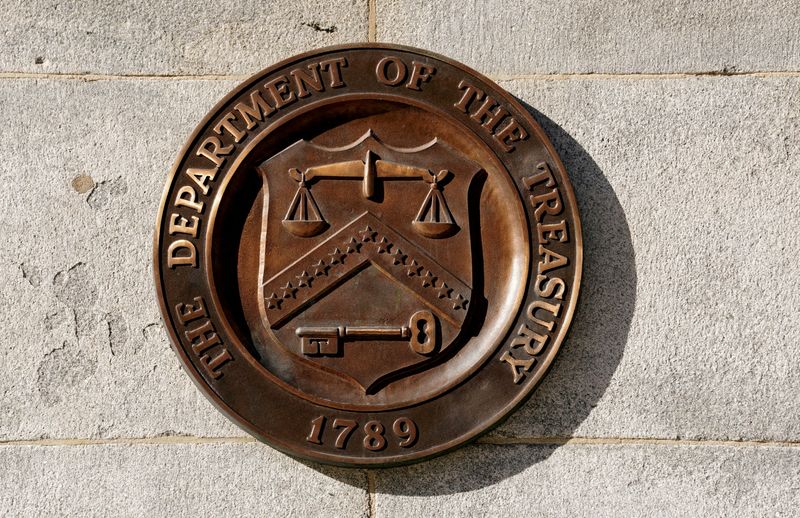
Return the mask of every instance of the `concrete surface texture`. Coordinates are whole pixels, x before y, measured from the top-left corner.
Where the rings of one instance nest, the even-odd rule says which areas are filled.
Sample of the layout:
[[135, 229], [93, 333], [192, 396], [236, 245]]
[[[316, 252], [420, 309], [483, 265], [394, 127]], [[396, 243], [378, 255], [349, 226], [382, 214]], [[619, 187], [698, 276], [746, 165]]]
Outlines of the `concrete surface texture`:
[[[425, 2], [365, 0], [338, 2], [81, 2], [1, 0], [0, 123], [4, 151], [0, 166], [0, 326], [4, 351], [0, 379], [0, 515], [149, 516], [440, 516], [532, 515], [541, 516], [796, 516], [800, 507], [800, 262], [800, 161], [800, 8], [795, 1]], [[528, 106], [558, 148], [576, 189], [584, 224], [586, 263], [582, 297], [571, 333], [555, 366], [533, 398], [503, 425], [471, 447], [424, 464], [384, 471], [331, 469], [297, 461], [256, 442], [224, 418], [194, 388], [169, 347], [154, 298], [150, 264], [152, 227], [166, 175], [186, 136], [211, 106], [245, 76], [288, 56], [326, 44], [374, 40], [421, 46], [454, 57], [493, 77]]]

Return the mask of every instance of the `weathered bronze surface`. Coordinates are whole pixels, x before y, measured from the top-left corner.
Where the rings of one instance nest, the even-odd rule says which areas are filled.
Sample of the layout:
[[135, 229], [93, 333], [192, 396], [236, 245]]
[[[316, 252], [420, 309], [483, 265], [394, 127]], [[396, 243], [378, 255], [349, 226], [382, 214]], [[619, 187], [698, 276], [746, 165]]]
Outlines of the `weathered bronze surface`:
[[155, 235], [154, 269], [161, 310], [178, 356], [200, 389], [222, 412], [257, 438], [292, 455], [329, 463], [366, 466], [390, 465], [423, 459], [459, 446], [495, 425], [527, 397], [546, 372], [564, 338], [576, 304], [582, 261], [581, 232], [577, 207], [565, 169], [540, 126], [509, 94], [480, 74], [439, 55], [406, 47], [369, 44], [322, 49], [286, 60], [253, 76], [214, 107], [189, 138], [172, 170], [164, 193]]

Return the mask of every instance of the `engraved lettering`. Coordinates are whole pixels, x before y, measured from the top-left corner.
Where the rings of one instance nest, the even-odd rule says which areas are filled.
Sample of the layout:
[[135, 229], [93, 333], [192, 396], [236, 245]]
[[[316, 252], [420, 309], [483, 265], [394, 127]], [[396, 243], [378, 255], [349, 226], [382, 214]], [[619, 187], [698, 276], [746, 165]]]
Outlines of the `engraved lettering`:
[[257, 122], [262, 122], [279, 110], [301, 99], [309, 96], [314, 92], [323, 92], [325, 88], [325, 81], [332, 88], [337, 88], [345, 86], [342, 76], [342, 68], [347, 67], [347, 60], [343, 57], [335, 57], [301, 67], [294, 68], [286, 75], [280, 75], [268, 81], [262, 85], [263, 91], [254, 91], [249, 94], [249, 102], [241, 101], [235, 104], [232, 111], [225, 115], [222, 121], [214, 128], [218, 135], [225, 133], [230, 134], [238, 144], [246, 137], [246, 131], [239, 128], [233, 124], [233, 120], [241, 120], [244, 124], [247, 131], [251, 130], [256, 127]]
[[298, 97], [304, 98], [312, 94], [307, 87], [311, 88], [318, 92], [324, 91], [319, 69], [320, 63], [314, 63], [307, 66], [307, 71], [300, 68], [294, 69], [289, 73], [293, 80]]
[[196, 216], [191, 216], [192, 222], [190, 225], [188, 220], [176, 213], [172, 213], [170, 216], [170, 221], [168, 231], [170, 235], [173, 235], [179, 233], [187, 234], [193, 237], [196, 237], [199, 223], [199, 218]]
[[534, 216], [537, 222], [541, 222], [545, 213], [549, 215], [558, 215], [561, 211], [563, 207], [558, 189], [554, 187], [554, 189], [543, 194], [539, 195], [531, 195], [530, 198], [531, 204], [535, 207]]
[[379, 451], [386, 447], [386, 440], [384, 436], [385, 427], [378, 421], [373, 420], [366, 423], [364, 427], [365, 436], [363, 442], [363, 446], [370, 451]]
[[219, 168], [210, 169], [188, 168], [186, 174], [200, 187], [202, 194], [207, 195], [209, 191], [209, 187], [208, 182], [213, 181], [215, 178]]
[[267, 82], [264, 86], [272, 98], [275, 108], [279, 109], [296, 101], [297, 97], [294, 91], [289, 88], [290, 84], [288, 79], [285, 75], [281, 75]]
[[341, 73], [341, 68], [347, 68], [347, 61], [343, 56], [320, 61], [321, 69], [323, 71], [327, 71], [329, 78], [329, 86], [332, 88], [337, 88], [342, 87], [346, 84], [343, 81]]
[[[364, 435], [362, 443], [367, 450], [374, 451], [380, 451], [387, 446], [386, 428], [379, 420], [371, 420], [364, 425], [361, 431]], [[409, 448], [415, 444], [419, 434], [418, 427], [414, 421], [407, 417], [400, 417], [393, 421], [391, 428], [393, 433], [398, 440], [397, 445], [403, 448]], [[338, 449], [347, 449], [350, 438], [359, 427], [359, 423], [355, 420], [339, 417], [332, 417], [331, 429], [339, 432], [336, 436], [333, 446]], [[324, 416], [319, 416], [311, 421], [311, 428], [305, 440], [311, 444], [324, 445], [325, 426], [328, 419]]]
[[233, 359], [228, 350], [223, 348], [212, 357], [205, 355], [200, 357], [200, 361], [204, 368], [214, 379], [218, 379], [222, 374], [219, 369], [225, 364]]
[[380, 60], [376, 67], [376, 73], [378, 81], [383, 84], [390, 86], [396, 86], [403, 82], [407, 74], [407, 67], [400, 58], [393, 56], [387, 56]]
[[532, 191], [534, 186], [540, 183], [544, 183], [546, 187], [553, 188], [556, 184], [556, 183], [549, 165], [545, 162], [541, 162], [536, 167], [539, 172], [521, 179], [526, 188]]
[[232, 144], [227, 146], [223, 146], [219, 138], [211, 136], [204, 140], [197, 152], [197, 156], [202, 156], [210, 160], [218, 167], [222, 165], [225, 159], [224, 156], [231, 154], [234, 148]]
[[552, 304], [542, 301], [535, 301], [530, 304], [527, 310], [527, 316], [535, 323], [545, 327], [548, 331], [552, 331], [554, 325], [554, 321], [548, 321], [542, 320], [536, 317], [536, 310], [541, 309], [552, 314], [554, 318], [558, 315], [561, 305], [560, 303]]
[[176, 313], [183, 326], [196, 319], [208, 316], [204, 305], [204, 301], [202, 297], [199, 296], [194, 298], [195, 305], [181, 303], [177, 304], [175, 308]]
[[412, 68], [409, 80], [405, 86], [410, 89], [415, 90], [421, 90], [421, 83], [430, 81], [432, 76], [436, 70], [433, 66], [415, 61], [412, 61]]
[[210, 319], [206, 319], [202, 324], [190, 330], [185, 332], [185, 336], [191, 343], [192, 350], [200, 356], [210, 348], [220, 343], [220, 339], [215, 331]]
[[551, 241], [555, 241], [563, 243], [568, 241], [567, 228], [566, 221], [562, 219], [559, 223], [543, 224], [541, 223], [537, 224], [537, 228], [538, 242], [541, 244], [546, 244]]
[[168, 268], [175, 268], [176, 266], [189, 265], [193, 267], [197, 267], [196, 254], [196, 246], [191, 242], [184, 239], [180, 239], [171, 243], [168, 248], [167, 259]]
[[517, 333], [518, 336], [511, 342], [511, 349], [522, 346], [527, 354], [534, 356], [538, 355], [543, 349], [549, 336], [537, 333], [531, 330], [524, 322], [520, 327]]
[[[235, 144], [242, 142], [247, 136], [247, 132], [255, 128], [258, 122], [262, 122], [278, 110], [310, 95], [314, 92], [321, 92], [325, 90], [324, 80], [328, 80], [329, 87], [336, 88], [344, 86], [341, 69], [347, 66], [345, 57], [336, 57], [293, 69], [286, 75], [278, 75], [262, 85], [263, 91], [254, 91], [249, 94], [249, 103], [240, 100], [212, 129], [218, 136], [230, 136], [234, 143], [225, 146], [218, 137], [206, 137], [196, 154], [211, 160], [218, 168], [224, 163], [225, 157], [233, 152]], [[424, 79], [426, 71], [420, 72], [420, 81]], [[271, 103], [265, 100], [264, 92]]]
[[344, 449], [346, 446], [347, 440], [352, 432], [356, 428], [358, 423], [356, 421], [349, 419], [335, 418], [331, 428], [337, 429], [341, 428], [343, 429], [336, 438], [335, 447], [339, 449]]
[[306, 441], [316, 444], [322, 445], [322, 434], [324, 426], [326, 420], [324, 416], [320, 416], [311, 421], [312, 425], [312, 428], [309, 434], [306, 438]]
[[219, 135], [223, 135], [223, 130], [233, 137], [235, 142], [238, 143], [246, 136], [246, 132], [241, 131], [230, 122], [236, 118], [234, 114], [229, 112], [223, 116], [223, 120], [214, 127], [214, 131]]
[[189, 341], [192, 351], [198, 358], [202, 370], [206, 372], [212, 379], [219, 379], [222, 375], [222, 367], [234, 359], [220, 339], [208, 314], [202, 297], [198, 296], [193, 298], [194, 304], [179, 303], [175, 307], [175, 312], [181, 324], [185, 326], [190, 323], [195, 324], [184, 332], [185, 338]]
[[519, 142], [528, 138], [529, 136], [528, 132], [521, 126], [517, 120], [513, 118], [509, 118], [508, 123], [497, 131], [493, 136], [495, 140], [499, 143], [502, 149], [507, 152], [511, 151], [516, 147], [511, 143]]
[[548, 249], [541, 245], [539, 245], [538, 251], [540, 256], [542, 256], [542, 260], [538, 264], [537, 270], [538, 274], [542, 274], [548, 271], [568, 265], [568, 258], [551, 250]]
[[488, 97], [479, 108], [470, 115], [471, 118], [479, 123], [491, 132], [494, 132], [497, 126], [509, 113], [506, 109], [496, 103], [493, 98]]
[[[537, 164], [535, 173], [521, 178], [522, 184], [531, 192], [530, 201], [534, 208], [539, 259], [537, 266], [537, 276], [533, 286], [536, 296], [548, 299], [562, 300], [566, 291], [566, 283], [562, 278], [545, 275], [548, 271], [568, 265], [568, 258], [553, 250], [544, 246], [553, 243], [564, 243], [570, 241], [567, 220], [548, 223], [541, 222], [547, 214], [551, 216], [561, 213], [563, 207], [555, 179], [547, 162]], [[522, 382], [535, 364], [536, 358], [545, 348], [555, 327], [555, 321], [561, 309], [561, 303], [536, 300], [528, 306], [526, 315], [532, 324], [543, 328], [544, 333], [525, 323], [520, 326], [516, 334], [498, 360], [508, 365], [513, 374], [513, 381], [517, 384]], [[540, 186], [546, 188], [547, 192], [535, 193], [535, 189]], [[547, 313], [552, 315], [552, 319], [547, 317]], [[469, 101], [465, 101], [465, 109]]]
[[276, 109], [265, 100], [259, 91], [255, 91], [250, 94], [250, 105], [240, 102], [235, 105], [234, 110], [238, 111], [240, 119], [245, 123], [248, 130], [253, 129], [256, 125], [256, 120], [261, 122], [267, 117], [276, 112]]
[[415, 443], [418, 436], [418, 432], [417, 427], [413, 420], [405, 417], [402, 417], [395, 420], [392, 426], [392, 430], [396, 436], [402, 439], [398, 444], [401, 447], [407, 448], [411, 446]]
[[525, 377], [525, 373], [530, 371], [535, 362], [535, 358], [519, 359], [515, 358], [509, 351], [504, 351], [498, 361], [509, 364], [510, 367], [513, 373], [513, 382], [518, 385]]
[[467, 82], [463, 80], [458, 85], [459, 90], [464, 90], [464, 93], [461, 98], [454, 106], [463, 112], [468, 114], [468, 108], [473, 99], [482, 100], [485, 94], [482, 90], [481, 90]]
[[[464, 91], [460, 99], [453, 105], [460, 111], [469, 115], [470, 119], [478, 123], [496, 142], [503, 151], [510, 152], [515, 149], [513, 143], [527, 139], [530, 135], [515, 118], [494, 98], [485, 94], [485, 92], [462, 79], [457, 88]], [[482, 104], [472, 111], [473, 101], [480, 101], [484, 100]]]
[[183, 206], [194, 210], [198, 213], [202, 213], [204, 203], [197, 201], [197, 192], [190, 186], [184, 186], [179, 189], [177, 193], [174, 205], [177, 207]]
[[[563, 279], [557, 277], [548, 279], [547, 276], [538, 274], [534, 286], [536, 295], [545, 298], [554, 298], [562, 301], [566, 288], [566, 285]], [[542, 286], [542, 281], [547, 281], [543, 288]]]

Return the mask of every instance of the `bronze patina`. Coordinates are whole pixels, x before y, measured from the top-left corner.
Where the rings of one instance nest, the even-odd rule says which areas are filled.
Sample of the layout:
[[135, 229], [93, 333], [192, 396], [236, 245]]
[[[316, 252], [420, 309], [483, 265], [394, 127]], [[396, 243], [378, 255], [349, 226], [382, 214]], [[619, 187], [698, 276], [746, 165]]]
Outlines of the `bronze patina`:
[[416, 461], [455, 448], [489, 429], [524, 401], [544, 375], [561, 345], [576, 306], [583, 251], [578, 211], [566, 171], [542, 129], [515, 99], [487, 78], [445, 57], [408, 47], [366, 44], [322, 49], [290, 58], [251, 77], [213, 108], [189, 138], [169, 176], [156, 226], [154, 260], [158, 298], [176, 353], [202, 392], [226, 415], [257, 438], [291, 455], [339, 465], [380, 466]]

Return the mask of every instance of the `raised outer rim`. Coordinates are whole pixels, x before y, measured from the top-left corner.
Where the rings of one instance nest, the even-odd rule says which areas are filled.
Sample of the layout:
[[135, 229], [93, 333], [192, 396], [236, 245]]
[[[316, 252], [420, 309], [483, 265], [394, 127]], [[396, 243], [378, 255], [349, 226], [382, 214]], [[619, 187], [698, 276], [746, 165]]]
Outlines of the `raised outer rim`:
[[[561, 159], [544, 131], [532, 116], [511, 94], [484, 75], [463, 64], [436, 53], [408, 46], [378, 43], [354, 43], [324, 47], [296, 55], [281, 61], [254, 74], [217, 102], [195, 128], [181, 149], [171, 169], [161, 197], [153, 240], [153, 269], [156, 286], [156, 297], [170, 337], [171, 346], [181, 361], [182, 366], [206, 398], [227, 417], [254, 437], [285, 453], [303, 459], [354, 468], [375, 467], [386, 467], [412, 463], [438, 456], [471, 442], [496, 427], [530, 397], [549, 369], [558, 353], [572, 321], [579, 296], [583, 262], [583, 243], [579, 211], [569, 177]], [[196, 139], [209, 122], [228, 102], [261, 78], [292, 63], [321, 53], [357, 49], [400, 50], [425, 56], [442, 61], [495, 87], [497, 95], [504, 101], [515, 108], [543, 144], [559, 173], [566, 180], [561, 187], [569, 202], [574, 223], [573, 236], [575, 240], [575, 281], [559, 332], [553, 340], [551, 354], [543, 360], [535, 378], [510, 402], [485, 421], [489, 424], [436, 447], [405, 456], [365, 459], [356, 464], [340, 462], [336, 457], [329, 455], [310, 455], [282, 442], [264, 440], [261, 433], [253, 428], [248, 422], [232, 409], [207, 385], [186, 354], [171, 323], [171, 315], [162, 294], [162, 278], [159, 266], [159, 244], [161, 237], [161, 225], [172, 185], [181, 163]]]

